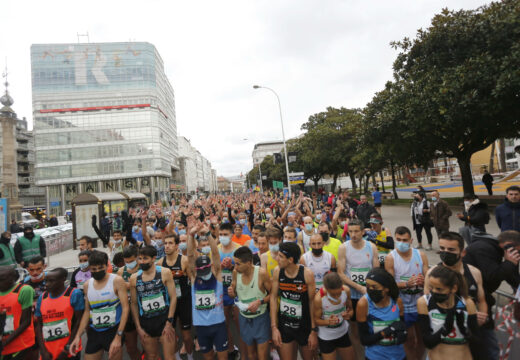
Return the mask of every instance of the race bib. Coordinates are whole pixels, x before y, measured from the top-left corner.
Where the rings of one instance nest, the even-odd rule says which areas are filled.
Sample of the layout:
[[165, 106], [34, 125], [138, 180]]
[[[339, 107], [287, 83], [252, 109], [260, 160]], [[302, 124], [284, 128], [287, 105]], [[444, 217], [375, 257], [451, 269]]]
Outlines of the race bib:
[[143, 311], [147, 314], [149, 314], [163, 311], [166, 307], [165, 301], [164, 297], [162, 293], [158, 293], [150, 296], [144, 297], [143, 297], [141, 302], [142, 304]]
[[14, 316], [12, 315], [6, 315], [6, 320], [4, 328], [4, 334], [8, 334], [13, 332], [14, 330]]
[[281, 298], [280, 303], [280, 310], [282, 314], [282, 315], [293, 318], [297, 319], [301, 319], [302, 317], [302, 304], [301, 302], [288, 299], [284, 298]]
[[[396, 320], [389, 320], [385, 321], [374, 321], [372, 322], [373, 328], [373, 333], [375, 334], [383, 330], [387, 327], [391, 325], [394, 321], [398, 321]], [[380, 346], [381, 345], [394, 345], [395, 342], [393, 337], [391, 335], [390, 337], [386, 337], [379, 341]]]
[[316, 285], [316, 289], [315, 289], [317, 293], [323, 286], [323, 280], [318, 281], [317, 279], [315, 283]]
[[[444, 343], [448, 343], [452, 344], [463, 343], [466, 341], [464, 336], [459, 330], [455, 322], [451, 331], [447, 336], [441, 335], [441, 341]], [[437, 313], [430, 313], [430, 319], [431, 325], [433, 332], [437, 332], [444, 325], [446, 318], [447, 314]]]
[[114, 327], [116, 324], [116, 319], [117, 309], [115, 305], [110, 307], [94, 309], [91, 309], [91, 315], [92, 323], [94, 328], [99, 329]]
[[346, 309], [344, 305], [343, 307], [332, 311], [324, 311], [323, 314], [323, 318], [324, 320], [328, 320], [333, 316], [337, 317], [340, 321], [337, 324], [333, 325], [329, 325], [326, 327], [331, 328], [336, 328], [342, 325], [342, 324], [344, 320], [341, 314], [346, 311]]
[[176, 297], [178, 298], [182, 296], [182, 293], [180, 284], [176, 283], [175, 285], [176, 293]]
[[195, 295], [195, 308], [198, 310], [209, 310], [215, 308], [216, 304], [216, 299], [215, 290], [196, 290]]
[[385, 260], [387, 255], [389, 254], [389, 251], [378, 250], [378, 258], [380, 263], [384, 263]]
[[69, 331], [67, 319], [63, 319], [57, 321], [45, 323], [43, 325], [43, 334], [45, 342], [61, 339], [69, 336]]
[[368, 273], [370, 270], [370, 268], [353, 268], [355, 267], [351, 268], [351, 279], [358, 284], [365, 286], [366, 284], [366, 277]]
[[[415, 286], [410, 288], [401, 289], [401, 292], [405, 294], [411, 294], [411, 295], [420, 293], [424, 290], [422, 288]], [[400, 276], [400, 282], [408, 282], [410, 278], [410, 276]]]
[[231, 285], [232, 281], [232, 271], [228, 269], [223, 269], [222, 272], [223, 284], [224, 286], [228, 286]]
[[[242, 313], [245, 315], [255, 315], [260, 313], [260, 310], [262, 305], [260, 305], [257, 310], [256, 312], [242, 311], [241, 309], [241, 313]], [[251, 298], [251, 299], [242, 300], [240, 301], [248, 307], [252, 302], [258, 300], [255, 298]]]

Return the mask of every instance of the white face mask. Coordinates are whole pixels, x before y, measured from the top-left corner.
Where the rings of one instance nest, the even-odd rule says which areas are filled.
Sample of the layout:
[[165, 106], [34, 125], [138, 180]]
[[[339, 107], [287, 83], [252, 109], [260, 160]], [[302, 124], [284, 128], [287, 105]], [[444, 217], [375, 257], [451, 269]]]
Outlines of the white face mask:
[[30, 276], [31, 280], [34, 281], [40, 280], [44, 277], [44, 273], [43, 271], [40, 275], [36, 276]]
[[225, 246], [229, 245], [230, 241], [230, 237], [228, 236], [220, 236], [219, 239], [220, 243], [224, 246]]

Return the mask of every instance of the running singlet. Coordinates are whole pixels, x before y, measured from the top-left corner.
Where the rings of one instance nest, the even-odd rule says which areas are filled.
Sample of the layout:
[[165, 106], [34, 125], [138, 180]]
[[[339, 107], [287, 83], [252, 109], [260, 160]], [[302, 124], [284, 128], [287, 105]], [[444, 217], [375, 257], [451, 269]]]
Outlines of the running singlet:
[[251, 238], [250, 242], [249, 243], [249, 248], [252, 252], [254, 254], [258, 253], [259, 251], [258, 247], [254, 245], [254, 239]]
[[188, 284], [188, 278], [182, 269], [182, 254], [179, 253], [176, 261], [172, 267], [167, 264], [166, 257], [164, 257], [162, 263], [162, 267], [170, 269], [174, 278], [176, 293], [177, 298], [185, 298], [189, 297], [190, 293], [190, 288]]
[[225, 321], [223, 298], [223, 286], [222, 282], [217, 281], [214, 275], [212, 275], [209, 281], [204, 281], [199, 278], [196, 278], [191, 288], [192, 304], [192, 311], [193, 325], [198, 326], [207, 326], [219, 324]]
[[[396, 321], [400, 321], [400, 310], [398, 305], [395, 300], [390, 299], [390, 304], [386, 307], [380, 308], [375, 305], [367, 294], [364, 295], [369, 305], [367, 321], [370, 333], [373, 334], [378, 333]], [[405, 353], [403, 344], [397, 345], [395, 343], [395, 339], [391, 337], [385, 337], [376, 344], [374, 345], [365, 347], [365, 353], [367, 358], [376, 360], [397, 359], [404, 359]]]
[[[412, 249], [412, 257], [408, 262], [403, 259], [395, 248], [391, 253], [394, 260], [394, 277], [396, 282], [407, 282], [412, 275], [417, 275], [422, 274], [423, 266], [422, 258], [418, 249]], [[413, 313], [417, 312], [417, 300], [423, 295], [423, 288], [416, 286], [411, 288], [400, 289], [400, 296], [403, 302], [404, 310], [405, 313]]]
[[231, 268], [227, 268], [221, 267], [223, 283], [224, 299], [224, 306], [234, 305], [234, 300], [228, 296], [228, 288], [232, 283], [234, 263], [233, 255], [236, 248], [233, 248], [232, 252], [227, 253], [223, 252], [222, 246], [219, 246], [220, 261], [222, 262], [227, 257], [231, 258], [231, 262], [233, 266]]
[[[364, 245], [360, 250], [356, 249], [352, 246], [352, 239], [346, 242], [345, 252], [346, 250], [346, 262], [345, 275], [358, 284], [366, 287], [366, 276], [373, 266], [373, 256], [371, 244], [369, 241], [363, 240]], [[351, 287], [351, 299], [360, 299], [363, 295]]]
[[331, 269], [332, 254], [326, 251], [323, 251], [321, 257], [315, 257], [311, 251], [307, 251], [303, 256], [306, 266], [310, 268], [313, 271], [316, 285], [316, 291], [319, 291], [323, 286], [323, 279], [326, 273], [328, 273]]
[[[242, 279], [242, 274], [237, 272], [237, 283], [236, 288], [239, 301], [246, 306], [247, 306], [254, 301], [263, 299], [268, 293], [260, 291], [259, 286], [259, 266], [254, 266], [254, 270], [253, 275], [251, 281], [247, 285], [243, 284]], [[255, 318], [265, 313], [268, 304], [263, 304], [259, 306], [257, 311], [253, 313], [246, 311], [240, 311], [241, 315], [247, 318]]]
[[[377, 249], [378, 251], [378, 255], [380, 263], [384, 263], [386, 257], [390, 252], [390, 250], [384, 247], [380, 246], [376, 244]], [[386, 229], [382, 229], [381, 233], [377, 234], [376, 239], [379, 242], [386, 243], [387, 241], [387, 236]]]
[[[456, 299], [455, 311], [460, 314], [461, 313], [464, 317], [463, 328], [459, 327], [458, 321], [454, 320], [452, 331], [447, 336], [441, 335], [441, 343], [455, 345], [465, 344], [467, 342], [466, 335], [468, 332], [468, 326], [467, 321], [468, 315], [465, 301], [463, 298], [456, 296], [455, 301]], [[428, 314], [430, 321], [430, 326], [433, 333], [437, 332], [444, 325], [446, 318], [448, 309], [444, 309], [437, 306], [437, 305], [432, 299], [431, 294], [423, 295], [428, 307]]]
[[108, 280], [104, 288], [99, 290], [95, 290], [93, 283], [95, 281], [92, 277], [88, 282], [88, 292], [87, 297], [90, 307], [90, 327], [94, 330], [99, 332], [109, 330], [118, 325], [121, 319], [122, 310], [122, 306], [118, 297], [114, 290], [114, 280], [117, 275], [113, 274], [109, 274]]
[[169, 297], [167, 289], [162, 280], [161, 266], [155, 266], [155, 275], [153, 279], [149, 281], [143, 281], [143, 271], [139, 270], [137, 273], [136, 285], [139, 314], [142, 318], [150, 318], [163, 315], [167, 315], [169, 308]]
[[322, 303], [322, 320], [329, 320], [333, 316], [339, 318], [340, 322], [335, 325], [321, 326], [318, 327], [318, 337], [323, 340], [334, 340], [341, 337], [348, 332], [349, 326], [348, 322], [342, 317], [342, 313], [346, 311], [347, 293], [342, 291], [339, 301], [337, 304], [331, 302], [323, 290], [322, 288], [320, 292]]
[[310, 330], [311, 327], [309, 305], [308, 288], [305, 282], [304, 271], [305, 267], [300, 264], [295, 278], [288, 278], [285, 273], [285, 269], [280, 269], [279, 274], [279, 290], [278, 294], [280, 298], [278, 317], [278, 322], [280, 327], [285, 327], [293, 329], [299, 329], [303, 331]]
[[302, 240], [305, 253], [306, 252], [310, 250], [310, 240], [311, 236], [315, 233], [313, 229], [311, 235], [306, 234], [306, 232], [304, 231], [301, 232], [302, 236]]
[[274, 270], [278, 265], [277, 261], [272, 257], [271, 251], [268, 251], [267, 254], [267, 262], [266, 266], [269, 277], [272, 278]]

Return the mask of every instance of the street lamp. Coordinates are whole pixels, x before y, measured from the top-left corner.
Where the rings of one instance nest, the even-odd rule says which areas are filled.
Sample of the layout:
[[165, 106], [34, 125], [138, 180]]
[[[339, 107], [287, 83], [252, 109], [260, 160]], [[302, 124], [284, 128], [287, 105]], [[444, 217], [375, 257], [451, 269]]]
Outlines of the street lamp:
[[282, 112], [280, 100], [278, 94], [272, 89], [268, 87], [256, 85], [252, 85], [254, 89], [259, 89], [261, 88], [266, 89], [274, 93], [278, 101], [279, 110], [281, 123], [282, 133], [283, 142], [285, 157], [286, 172], [289, 196], [293, 195], [292, 194], [289, 173], [288, 156], [285, 138], [283, 122]]

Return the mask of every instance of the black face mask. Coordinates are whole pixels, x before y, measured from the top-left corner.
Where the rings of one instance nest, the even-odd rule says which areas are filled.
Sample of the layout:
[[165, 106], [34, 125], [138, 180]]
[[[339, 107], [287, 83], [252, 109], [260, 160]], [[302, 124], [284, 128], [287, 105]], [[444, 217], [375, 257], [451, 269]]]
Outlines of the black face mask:
[[151, 263], [143, 263], [139, 265], [141, 270], [146, 271], [150, 269], [151, 265]]
[[32, 232], [26, 232], [24, 233], [24, 237], [26, 237], [28, 239], [32, 239], [34, 237], [34, 233]]
[[442, 303], [448, 300], [450, 295], [449, 293], [447, 294], [432, 292], [431, 291], [431, 295], [434, 301], [438, 304], [438, 303]]
[[313, 248], [311, 249], [313, 254], [317, 256], [320, 256], [323, 252], [323, 248], [315, 249]]
[[440, 258], [442, 262], [448, 266], [452, 266], [456, 264], [459, 261], [460, 257], [458, 254], [456, 254], [444, 251], [441, 251], [440, 254]]
[[94, 279], [99, 281], [100, 280], [104, 278], [106, 274], [106, 270], [100, 270], [102, 271], [92, 272], [91, 273], [91, 274]]
[[327, 233], [320, 233], [320, 234], [322, 237], [324, 242], [327, 242], [329, 238], [329, 234]]
[[8, 237], [6, 237], [2, 236], [0, 242], [6, 244], [10, 243], [10, 240], [12, 240]]
[[367, 292], [371, 300], [375, 303], [379, 303], [384, 298], [383, 291], [384, 290], [379, 290], [367, 289]]

